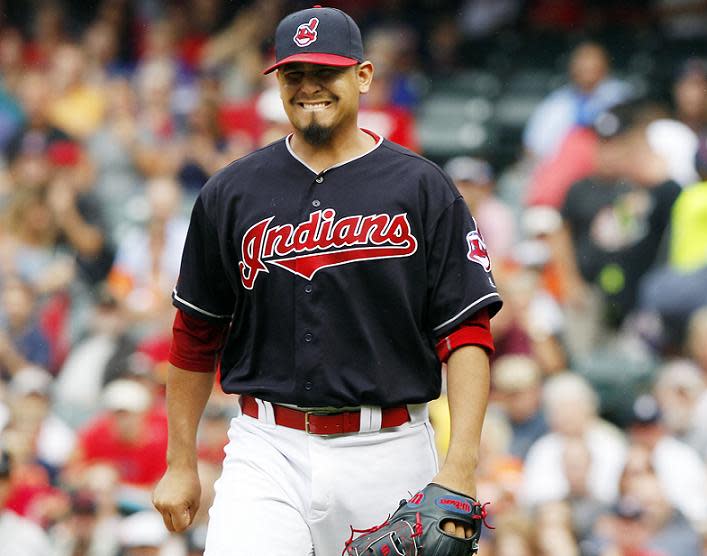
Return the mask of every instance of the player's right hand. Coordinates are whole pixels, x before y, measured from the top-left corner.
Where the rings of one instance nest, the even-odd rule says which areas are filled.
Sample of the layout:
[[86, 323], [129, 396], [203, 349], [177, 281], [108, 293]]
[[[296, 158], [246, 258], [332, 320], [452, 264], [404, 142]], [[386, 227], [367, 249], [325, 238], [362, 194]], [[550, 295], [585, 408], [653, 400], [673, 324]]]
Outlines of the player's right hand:
[[154, 506], [162, 515], [166, 528], [172, 532], [181, 532], [190, 526], [199, 507], [201, 492], [201, 487], [197, 470], [192, 468], [169, 468], [153, 490], [152, 501]]

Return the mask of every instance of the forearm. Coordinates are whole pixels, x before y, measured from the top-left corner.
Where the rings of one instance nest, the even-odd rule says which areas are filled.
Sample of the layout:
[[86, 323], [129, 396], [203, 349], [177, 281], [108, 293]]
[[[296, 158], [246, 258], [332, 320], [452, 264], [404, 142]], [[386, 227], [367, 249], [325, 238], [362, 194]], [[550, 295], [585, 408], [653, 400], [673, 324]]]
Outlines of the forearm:
[[450, 416], [450, 441], [445, 464], [461, 471], [466, 475], [474, 472], [478, 463], [480, 438], [489, 395], [490, 376], [488, 356], [482, 348], [472, 345], [459, 348], [452, 353], [447, 364], [447, 393]]
[[212, 390], [214, 381], [214, 372], [197, 372], [189, 371], [170, 365], [168, 372], [166, 386], [166, 392], [168, 423], [168, 439], [167, 460], [168, 466], [196, 468], [197, 459], [196, 448], [197, 431], [201, 417]]

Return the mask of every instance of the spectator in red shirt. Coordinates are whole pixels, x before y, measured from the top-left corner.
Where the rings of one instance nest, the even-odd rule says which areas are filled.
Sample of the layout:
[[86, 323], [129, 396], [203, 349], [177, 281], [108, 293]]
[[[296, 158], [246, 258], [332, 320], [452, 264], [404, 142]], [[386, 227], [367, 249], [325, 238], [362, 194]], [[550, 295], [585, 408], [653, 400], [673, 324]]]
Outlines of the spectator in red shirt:
[[119, 379], [107, 384], [103, 396], [103, 404], [107, 412], [100, 415], [79, 432], [79, 447], [74, 459], [79, 465], [103, 462], [113, 465], [119, 473], [122, 485], [148, 489], [161, 477], [165, 470], [165, 460], [167, 440], [166, 418], [162, 410], [153, 410], [150, 392], [144, 385], [129, 379]]

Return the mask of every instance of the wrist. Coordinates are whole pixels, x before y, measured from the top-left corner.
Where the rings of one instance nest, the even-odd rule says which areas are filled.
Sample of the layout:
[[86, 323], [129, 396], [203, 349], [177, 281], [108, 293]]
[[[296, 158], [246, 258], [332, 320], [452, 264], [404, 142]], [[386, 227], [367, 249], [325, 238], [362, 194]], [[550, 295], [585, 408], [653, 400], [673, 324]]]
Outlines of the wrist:
[[168, 467], [173, 470], [184, 470], [189, 471], [197, 469], [197, 458], [196, 449], [191, 453], [177, 454], [167, 453], [166, 462]]
[[446, 454], [444, 466], [474, 471], [478, 466], [479, 457], [477, 452], [470, 450], [455, 450], [450, 448]]
[[466, 466], [457, 466], [446, 461], [438, 473], [431, 481], [445, 487], [472, 497], [476, 495], [476, 485], [475, 468]]

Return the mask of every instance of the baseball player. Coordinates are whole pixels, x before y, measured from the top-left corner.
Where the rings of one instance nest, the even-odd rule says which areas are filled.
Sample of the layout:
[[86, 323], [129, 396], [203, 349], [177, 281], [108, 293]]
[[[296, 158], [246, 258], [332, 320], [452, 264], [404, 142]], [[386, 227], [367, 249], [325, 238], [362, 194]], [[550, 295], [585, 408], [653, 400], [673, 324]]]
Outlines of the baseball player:
[[[232, 420], [221, 478], [216, 482], [205, 555], [339, 555], [351, 530], [380, 523], [396, 503], [431, 481], [469, 496], [475, 495], [474, 473], [489, 384], [488, 353], [494, 348], [488, 322], [501, 306], [482, 237], [464, 202], [448, 177], [432, 162], [357, 126], [358, 98], [370, 88], [375, 68], [364, 57], [359, 27], [344, 11], [317, 6], [285, 16], [276, 30], [276, 62], [265, 73], [276, 71], [283, 105], [295, 132], [226, 166], [207, 182], [195, 203], [173, 300], [177, 309], [167, 383], [169, 428], [168, 469], [154, 491], [153, 501], [171, 532], [188, 528], [200, 503], [195, 445], [198, 422], [213, 386], [215, 364], [220, 360], [221, 388], [239, 396], [240, 415]], [[451, 417], [451, 440], [445, 462], [439, 468], [426, 403], [440, 395], [442, 362], [447, 363], [447, 386]], [[443, 526], [452, 535], [469, 536], [469, 527], [449, 522]]]

